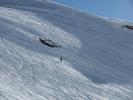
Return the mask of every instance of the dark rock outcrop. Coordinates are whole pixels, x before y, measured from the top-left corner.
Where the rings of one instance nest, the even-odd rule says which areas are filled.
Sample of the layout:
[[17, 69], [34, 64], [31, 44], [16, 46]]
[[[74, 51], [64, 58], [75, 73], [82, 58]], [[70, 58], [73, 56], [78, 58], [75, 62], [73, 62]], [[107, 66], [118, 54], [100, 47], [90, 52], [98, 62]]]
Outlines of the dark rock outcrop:
[[124, 25], [120, 27], [122, 28], [126, 28], [132, 30], [133, 30], [133, 26], [129, 25]]
[[56, 43], [49, 39], [43, 39], [39, 38], [40, 42], [43, 44], [47, 45], [47, 46], [55, 48], [53, 47], [61, 47], [56, 44]]

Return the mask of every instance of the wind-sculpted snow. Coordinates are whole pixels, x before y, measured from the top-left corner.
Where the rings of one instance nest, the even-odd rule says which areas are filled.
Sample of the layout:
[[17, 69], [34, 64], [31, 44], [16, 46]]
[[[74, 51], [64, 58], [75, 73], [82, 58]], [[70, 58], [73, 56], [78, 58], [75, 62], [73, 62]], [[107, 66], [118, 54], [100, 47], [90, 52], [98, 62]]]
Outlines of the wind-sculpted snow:
[[[75, 10], [71, 8], [67, 7], [44, 0], [0, 0], [0, 100], [132, 100], [133, 98], [133, 31], [126, 29], [120, 27], [125, 23], [123, 22], [109, 20], [79, 11]], [[50, 48], [40, 43], [38, 39], [40, 37], [49, 39], [55, 42], [56, 44], [61, 45], [61, 48]], [[62, 57], [64, 61], [60, 62], [60, 57]]]

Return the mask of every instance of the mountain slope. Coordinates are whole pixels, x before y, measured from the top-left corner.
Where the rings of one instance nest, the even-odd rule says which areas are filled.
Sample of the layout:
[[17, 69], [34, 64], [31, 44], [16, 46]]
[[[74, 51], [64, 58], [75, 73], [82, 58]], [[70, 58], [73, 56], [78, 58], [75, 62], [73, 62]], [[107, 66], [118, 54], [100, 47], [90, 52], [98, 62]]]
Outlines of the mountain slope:
[[[133, 61], [132, 63], [133, 57], [133, 31], [126, 29], [121, 29], [121, 23], [110, 21], [106, 19], [86, 13], [67, 7], [62, 6], [51, 2], [38, 0], [0, 0], [0, 100], [132, 100], [133, 96]], [[49, 39], [55, 42], [56, 44], [61, 45], [61, 48], [51, 48], [47, 46], [42, 44], [38, 39], [38, 37], [45, 38]], [[60, 57], [63, 57], [63, 62], [60, 61]]]

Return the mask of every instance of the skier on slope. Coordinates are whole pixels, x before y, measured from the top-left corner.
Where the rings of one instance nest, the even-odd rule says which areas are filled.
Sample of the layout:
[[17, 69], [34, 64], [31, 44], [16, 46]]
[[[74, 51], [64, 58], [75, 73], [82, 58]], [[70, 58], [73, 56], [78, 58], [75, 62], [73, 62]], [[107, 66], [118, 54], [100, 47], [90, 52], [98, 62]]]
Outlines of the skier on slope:
[[62, 62], [63, 58], [64, 57], [60, 57], [60, 61]]

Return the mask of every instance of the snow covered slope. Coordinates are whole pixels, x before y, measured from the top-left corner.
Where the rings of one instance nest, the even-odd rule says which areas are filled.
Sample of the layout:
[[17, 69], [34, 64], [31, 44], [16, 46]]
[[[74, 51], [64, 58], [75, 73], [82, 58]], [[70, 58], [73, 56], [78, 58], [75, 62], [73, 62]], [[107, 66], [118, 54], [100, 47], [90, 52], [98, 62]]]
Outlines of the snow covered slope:
[[[89, 14], [56, 4], [45, 0], [0, 0], [0, 100], [133, 100], [133, 31], [126, 29], [121, 28], [121, 23], [110, 21], [106, 19]], [[39, 42], [38, 37], [47, 38], [55, 42], [56, 44], [61, 45], [61, 48], [51, 48], [44, 45]], [[60, 61], [60, 57], [63, 57], [63, 62]]]

